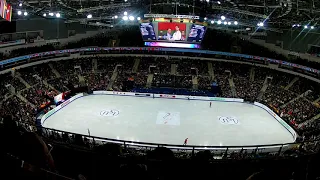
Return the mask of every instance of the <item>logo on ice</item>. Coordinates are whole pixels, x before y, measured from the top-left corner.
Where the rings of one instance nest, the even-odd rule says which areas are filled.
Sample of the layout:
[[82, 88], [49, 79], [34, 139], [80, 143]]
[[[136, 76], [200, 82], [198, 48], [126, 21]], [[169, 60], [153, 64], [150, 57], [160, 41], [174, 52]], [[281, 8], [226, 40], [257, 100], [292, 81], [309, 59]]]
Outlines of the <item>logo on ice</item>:
[[120, 112], [117, 110], [111, 109], [113, 110], [102, 110], [100, 113], [101, 116], [112, 117], [117, 117], [118, 116]]
[[234, 117], [230, 117], [220, 116], [218, 118], [221, 124], [232, 125], [238, 125], [240, 124], [239, 120]]

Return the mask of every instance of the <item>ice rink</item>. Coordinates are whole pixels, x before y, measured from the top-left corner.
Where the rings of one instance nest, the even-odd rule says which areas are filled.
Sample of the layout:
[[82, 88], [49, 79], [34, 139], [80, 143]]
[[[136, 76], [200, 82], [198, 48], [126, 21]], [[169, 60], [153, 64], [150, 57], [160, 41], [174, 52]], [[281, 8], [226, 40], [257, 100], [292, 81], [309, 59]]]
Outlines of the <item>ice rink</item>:
[[72, 102], [54, 114], [44, 121], [43, 126], [45, 127], [88, 135], [89, 128], [91, 135], [95, 136], [132, 141], [171, 144], [182, 145], [185, 138], [189, 138], [188, 145], [225, 146], [237, 146], [288, 143], [294, 142], [293, 136], [275, 119], [265, 110], [254, 105], [243, 103], [213, 101], [210, 109], [208, 101], [192, 100], [165, 99], [161, 98], [134, 97], [106, 95], [90, 95], [78, 99]]

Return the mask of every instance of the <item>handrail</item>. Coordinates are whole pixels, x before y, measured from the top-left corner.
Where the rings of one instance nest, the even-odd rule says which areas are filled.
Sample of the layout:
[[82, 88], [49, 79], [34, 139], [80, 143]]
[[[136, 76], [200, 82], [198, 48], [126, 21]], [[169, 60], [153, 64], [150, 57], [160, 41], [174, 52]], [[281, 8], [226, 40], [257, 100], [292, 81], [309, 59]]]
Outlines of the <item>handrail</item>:
[[204, 50], [194, 49], [170, 48], [148, 47], [89, 47], [85, 48], [69, 49], [44, 52], [37, 53], [13, 58], [1, 61], [0, 62], [0, 66], [13, 63], [20, 61], [27, 60], [33, 58], [41, 57], [46, 56], [58, 54], [73, 53], [87, 52], [92, 51], [108, 51], [106, 52], [113, 51], [142, 51], [153, 52], [151, 51], [160, 52], [171, 52], [190, 53], [194, 53], [212, 55], [222, 55], [226, 56], [243, 58], [247, 59], [265, 61], [276, 64], [289, 66], [307, 71], [318, 74], [320, 75], [320, 70], [315, 69], [305, 66], [301, 65], [280, 60], [272, 59], [270, 58], [251, 55], [242, 54], [225, 52], [217, 51]]

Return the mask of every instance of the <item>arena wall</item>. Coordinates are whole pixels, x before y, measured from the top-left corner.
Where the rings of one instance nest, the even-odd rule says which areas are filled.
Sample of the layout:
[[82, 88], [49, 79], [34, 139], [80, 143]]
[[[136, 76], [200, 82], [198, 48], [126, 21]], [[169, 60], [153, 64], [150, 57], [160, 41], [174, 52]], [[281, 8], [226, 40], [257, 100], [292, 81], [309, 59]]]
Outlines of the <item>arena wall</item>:
[[41, 126], [45, 121], [47, 119], [55, 113], [69, 104], [73, 101], [84, 96], [84, 95], [85, 94], [82, 93], [78, 94], [69, 99], [53, 109], [46, 113], [41, 119]]
[[289, 131], [289, 133], [293, 136], [294, 140], [295, 141], [297, 137], [297, 134], [294, 129], [290, 126], [275, 113], [269, 108], [266, 106], [258, 102], [254, 102], [254, 106], [255, 105], [265, 110], [272, 116], [285, 128]]

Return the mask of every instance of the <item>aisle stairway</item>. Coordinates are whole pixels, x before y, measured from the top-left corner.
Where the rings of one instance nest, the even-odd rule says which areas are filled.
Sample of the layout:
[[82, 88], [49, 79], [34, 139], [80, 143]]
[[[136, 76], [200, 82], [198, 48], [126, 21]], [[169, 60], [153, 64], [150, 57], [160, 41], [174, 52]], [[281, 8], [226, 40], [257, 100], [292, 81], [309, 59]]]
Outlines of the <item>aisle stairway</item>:
[[28, 104], [33, 108], [37, 108], [35, 107], [37, 106], [31, 103], [24, 97], [19, 93], [21, 92], [17, 92], [16, 95], [20, 100]]
[[192, 76], [192, 84], [193, 84], [192, 88], [195, 90], [199, 89], [198, 88], [198, 80], [197, 76]]
[[268, 77], [266, 77], [262, 87], [258, 95], [257, 99], [260, 100], [261, 100], [264, 94], [269, 86], [268, 79]]
[[154, 74], [148, 74], [146, 87], [149, 88], [153, 85], [152, 84]]
[[296, 82], [299, 80], [299, 77], [295, 77], [285, 88], [285, 90], [289, 90], [289, 88], [291, 88], [294, 84]]
[[18, 72], [17, 71], [15, 78], [19, 79], [20, 82], [25, 85], [26, 88], [30, 88], [31, 86], [22, 78]]
[[133, 73], [137, 73], [138, 72], [138, 68], [140, 63], [140, 58], [136, 58], [133, 66], [132, 71]]
[[214, 72], [213, 67], [211, 62], [208, 62], [208, 72], [211, 80], [215, 79], [214, 78]]
[[97, 72], [97, 68], [98, 70], [97, 66], [98, 67], [97, 59], [93, 59], [92, 62], [92, 66], [93, 72]]
[[249, 81], [252, 82], [254, 81], [255, 73], [255, 69], [252, 67], [250, 70], [250, 74]]
[[177, 75], [177, 64], [171, 64], [171, 69], [170, 74], [173, 75]]
[[61, 77], [61, 76], [59, 72], [55, 69], [51, 63], [48, 64], [52, 71], [58, 79], [59, 78]]
[[118, 75], [118, 72], [115, 70], [113, 73], [109, 83], [107, 86], [107, 90], [111, 90], [113, 86], [113, 84]]
[[51, 89], [56, 91], [60, 93], [62, 93], [56, 89], [50, 84], [45, 80], [42, 80], [43, 84], [50, 88]]
[[236, 97], [237, 93], [236, 92], [235, 85], [233, 81], [233, 78], [229, 78], [228, 80], [231, 90], [233, 98], [234, 97]]

